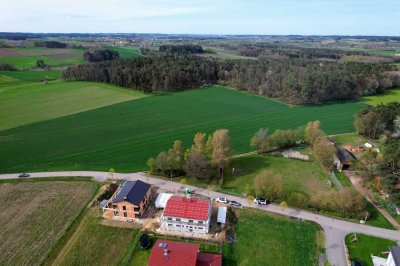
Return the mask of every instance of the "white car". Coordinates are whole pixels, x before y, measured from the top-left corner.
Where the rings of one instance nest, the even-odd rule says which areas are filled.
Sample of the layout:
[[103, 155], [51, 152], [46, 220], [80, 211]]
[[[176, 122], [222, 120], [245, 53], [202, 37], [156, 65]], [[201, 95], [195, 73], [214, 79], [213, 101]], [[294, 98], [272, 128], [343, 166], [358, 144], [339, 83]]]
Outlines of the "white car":
[[220, 203], [228, 204], [230, 201], [228, 199], [224, 198], [216, 198], [216, 201]]

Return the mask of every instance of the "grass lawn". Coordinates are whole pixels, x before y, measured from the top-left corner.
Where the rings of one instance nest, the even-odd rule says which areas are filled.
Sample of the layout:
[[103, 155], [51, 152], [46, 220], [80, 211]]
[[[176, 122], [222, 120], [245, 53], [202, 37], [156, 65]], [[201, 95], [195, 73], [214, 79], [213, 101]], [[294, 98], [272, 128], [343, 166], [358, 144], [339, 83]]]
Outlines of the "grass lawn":
[[[80, 82], [68, 83], [61, 81], [53, 81], [46, 85], [42, 83], [32, 83], [3, 87], [0, 96], [0, 102], [3, 102], [0, 106], [0, 130], [8, 129], [41, 121], [48, 120], [105, 106], [133, 99], [144, 96], [143, 94], [132, 90], [125, 89], [112, 85], [100, 83], [88, 82]], [[26, 72], [33, 78], [39, 75]], [[22, 76], [25, 80], [30, 77]]]
[[317, 265], [318, 252], [317, 235], [319, 229], [316, 224], [309, 222], [303, 222], [293, 221], [288, 218], [284, 217], [267, 214], [263, 211], [253, 210], [244, 208], [242, 209], [236, 209], [238, 220], [236, 226], [236, 237], [237, 243], [234, 245], [228, 244], [224, 245], [224, 265], [250, 266], [257, 265], [293, 265]]
[[119, 52], [120, 57], [127, 58], [131, 58], [138, 57], [142, 56], [141, 51], [140, 53], [139, 47], [114, 47], [110, 46], [106, 48]]
[[365, 266], [373, 266], [371, 255], [387, 258], [387, 255], [380, 254], [382, 252], [389, 251], [389, 247], [397, 245], [395, 241], [374, 237], [361, 234], [357, 234], [358, 242], [352, 242], [352, 238], [353, 234], [348, 234], [345, 239], [345, 242], [348, 249], [350, 260], [355, 260], [362, 261]]
[[[246, 152], [252, 150], [249, 144], [250, 138], [261, 127], [268, 127], [271, 132], [278, 128], [282, 129], [293, 128], [305, 124], [309, 121], [319, 119], [324, 130], [330, 134], [354, 132], [352, 116], [364, 107], [364, 104], [352, 102], [307, 106], [290, 106], [246, 93], [220, 87], [210, 87], [206, 89], [191, 90], [178, 93], [169, 93], [125, 102], [72, 115], [0, 132], [0, 153], [9, 155], [0, 157], [0, 172], [14, 172], [34, 170], [62, 170], [75, 169], [106, 170], [112, 167], [119, 171], [139, 171], [147, 169], [146, 162], [149, 158], [157, 155], [159, 151], [169, 148], [175, 139], [181, 139], [187, 146], [191, 145], [194, 134], [199, 131], [209, 133], [220, 128], [230, 129], [235, 154]], [[6, 102], [20, 101], [17, 93]], [[74, 98], [73, 104], [79, 103], [86, 106], [87, 102]], [[58, 83], [63, 87], [75, 86], [73, 83]], [[60, 109], [69, 108], [64, 103]], [[7, 122], [11, 115], [5, 116]], [[20, 115], [27, 116], [25, 111]]]
[[100, 222], [103, 219], [94, 214], [94, 210], [89, 210], [74, 233], [53, 262], [52, 265], [116, 265], [121, 260], [132, 241], [139, 232], [139, 230], [130, 228], [121, 228], [102, 225]]
[[77, 216], [81, 210], [92, 197], [97, 188], [97, 184], [90, 182], [74, 182], [76, 181], [64, 182], [32, 182], [2, 183], [0, 186], [0, 206], [2, 210], [0, 214], [1, 227], [0, 228], [0, 254], [0, 265], [40, 265], [55, 246], [72, 222]]
[[368, 225], [383, 228], [395, 230], [394, 226], [374, 207], [371, 203], [367, 201], [366, 206], [366, 210], [369, 212], [370, 216], [366, 223]]
[[224, 179], [224, 183], [222, 192], [238, 194], [242, 194], [242, 193], [247, 184], [253, 189], [254, 179], [258, 174], [264, 170], [268, 170], [272, 172], [276, 175], [282, 176], [284, 181], [284, 189], [285, 193], [298, 192], [310, 196], [314, 191], [327, 190], [331, 189], [327, 185], [328, 175], [322, 170], [317, 162], [308, 162], [280, 157], [256, 155], [241, 157], [233, 160], [231, 165], [235, 168], [234, 176], [229, 172]]
[[386, 90], [384, 93], [376, 95], [370, 96], [366, 96], [362, 98], [362, 101], [370, 105], [386, 104], [390, 102], [400, 102], [400, 88], [394, 88], [396, 89]]

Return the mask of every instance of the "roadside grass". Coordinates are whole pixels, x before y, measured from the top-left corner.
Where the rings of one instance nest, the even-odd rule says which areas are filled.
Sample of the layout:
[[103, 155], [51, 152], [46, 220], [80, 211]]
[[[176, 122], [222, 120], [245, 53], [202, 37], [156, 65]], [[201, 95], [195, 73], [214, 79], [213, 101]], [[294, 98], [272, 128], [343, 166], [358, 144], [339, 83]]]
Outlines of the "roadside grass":
[[317, 265], [318, 255], [317, 234], [320, 229], [315, 223], [293, 221], [286, 217], [268, 214], [262, 211], [244, 208], [240, 209], [235, 209], [238, 219], [237, 223], [235, 227], [237, 243], [235, 245], [229, 244], [225, 244], [223, 253], [224, 259], [224, 265], [238, 265], [242, 266], [263, 265]]
[[[251, 151], [250, 139], [259, 128], [268, 127], [271, 132], [276, 129], [294, 128], [316, 119], [320, 120], [324, 131], [331, 135], [354, 131], [352, 116], [366, 105], [353, 102], [306, 106], [290, 106], [260, 97], [218, 86], [202, 89], [159, 95], [116, 104], [101, 108], [8, 130], [0, 131], [0, 153], [9, 155], [0, 157], [0, 172], [9, 172], [53, 170], [108, 170], [111, 166], [119, 172], [143, 171], [147, 169], [146, 162], [148, 158], [156, 156], [160, 151], [168, 149], [176, 139], [181, 139], [187, 147], [192, 143], [193, 136], [199, 131], [209, 133], [220, 128], [228, 128], [232, 138], [234, 155]], [[21, 122], [15, 117], [19, 112], [21, 119], [39, 120], [47, 114], [42, 114], [41, 110], [28, 111], [33, 103], [28, 104], [16, 93], [30, 90], [10, 90], [10, 95], [2, 109], [0, 121], [8, 121], [9, 127]], [[51, 104], [49, 112], [56, 113], [80, 105], [87, 106], [93, 99], [93, 93], [88, 97], [72, 97], [70, 104], [65, 104], [65, 100], [58, 102], [58, 109]], [[55, 82], [54, 86], [60, 86], [69, 92], [71, 87], [78, 86], [83, 83], [71, 83]], [[9, 113], [16, 107], [10, 106], [11, 102], [17, 102], [23, 111]], [[53, 101], [61, 98], [55, 92]], [[47, 102], [41, 103], [40, 109], [46, 107]], [[0, 96], [5, 98], [5, 91]], [[44, 96], [50, 95], [47, 91]], [[109, 104], [109, 99], [105, 102]], [[9, 112], [6, 116], [5, 111]]]
[[139, 233], [139, 229], [113, 227], [100, 224], [102, 218], [97, 215], [95, 210], [89, 210], [72, 237], [68, 241], [53, 262], [52, 265], [116, 265], [121, 259], [131, 243], [132, 239]]
[[142, 56], [141, 51], [140, 53], [139, 47], [118, 47], [108, 46], [107, 48], [118, 52], [120, 56], [120, 57], [127, 58], [133, 58]]
[[[69, 83], [61, 81], [53, 81], [46, 85], [41, 83], [31, 83], [5, 87], [0, 94], [0, 102], [3, 102], [0, 106], [0, 130], [8, 129], [37, 122], [61, 117], [121, 102], [130, 100], [144, 96], [144, 94], [112, 85], [100, 83], [88, 82], [77, 82]], [[25, 80], [39, 76], [35, 73], [29, 77], [23, 76]]]
[[78, 182], [74, 181], [66, 182], [34, 182], [2, 183], [0, 186], [0, 206], [2, 210], [0, 217], [2, 224], [0, 228], [0, 239], [2, 240], [0, 244], [0, 265], [40, 265], [54, 248], [95, 192], [98, 186], [92, 182]]
[[395, 230], [395, 227], [378, 211], [368, 200], [366, 203], [366, 212], [367, 210], [370, 216], [366, 223], [367, 225], [394, 230]]
[[361, 234], [356, 234], [358, 241], [356, 242], [352, 242], [352, 238], [353, 234], [350, 234], [345, 237], [345, 242], [348, 249], [349, 255], [350, 260], [362, 261], [364, 266], [373, 266], [371, 255], [387, 258], [387, 255], [382, 254], [382, 252], [389, 251], [389, 246], [395, 246], [398, 244], [394, 241]]
[[200, 250], [201, 252], [221, 254], [222, 252], [220, 245], [215, 244], [210, 242], [211, 243], [207, 243], [189, 240], [179, 239], [177, 238], [158, 235], [154, 236], [155, 235], [149, 235], [152, 241], [151, 247], [150, 248], [146, 250], [141, 250], [138, 246], [135, 250], [129, 264], [131, 266], [146, 266], [150, 257], [151, 251], [154, 246], [155, 243], [158, 239], [175, 241], [180, 242], [199, 244], [200, 246]]
[[398, 87], [393, 89], [387, 90], [383, 93], [376, 95], [370, 96], [366, 96], [362, 98], [362, 101], [366, 103], [367, 104], [376, 106], [377, 105], [382, 104], [386, 104], [390, 102], [400, 102], [400, 88]]

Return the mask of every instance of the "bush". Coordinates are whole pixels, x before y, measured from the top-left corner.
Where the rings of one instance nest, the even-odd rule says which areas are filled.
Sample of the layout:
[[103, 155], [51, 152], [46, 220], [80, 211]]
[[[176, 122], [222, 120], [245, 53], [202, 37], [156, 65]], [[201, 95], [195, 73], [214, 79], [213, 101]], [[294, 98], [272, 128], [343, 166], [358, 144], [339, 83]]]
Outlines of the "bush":
[[3, 71], [16, 71], [17, 69], [12, 64], [8, 63], [0, 63], [0, 70]]

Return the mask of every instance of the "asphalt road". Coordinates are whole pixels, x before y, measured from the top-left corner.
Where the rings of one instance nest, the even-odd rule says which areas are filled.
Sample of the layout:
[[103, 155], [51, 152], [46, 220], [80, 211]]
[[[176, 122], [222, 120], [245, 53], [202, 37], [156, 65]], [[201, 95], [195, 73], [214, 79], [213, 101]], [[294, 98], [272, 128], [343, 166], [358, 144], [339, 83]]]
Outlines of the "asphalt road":
[[[343, 266], [348, 265], [345, 253], [344, 240], [344, 236], [350, 233], [360, 233], [383, 238], [391, 239], [396, 241], [400, 241], [400, 232], [392, 230], [384, 229], [350, 222], [325, 216], [302, 210], [290, 208], [283, 209], [279, 206], [274, 204], [270, 204], [266, 206], [262, 206], [251, 203], [250, 206], [245, 198], [234, 196], [187, 185], [184, 186], [198, 194], [214, 198], [219, 197], [225, 197], [239, 202], [243, 205], [259, 209], [270, 212], [302, 219], [316, 222], [324, 229], [326, 240], [326, 252], [328, 261], [334, 266]], [[113, 176], [114, 179], [140, 180], [170, 191], [181, 190], [182, 184], [153, 177], [146, 176], [144, 173], [131, 173], [125, 174], [115, 173]], [[109, 172], [77, 171], [69, 172], [53, 172], [31, 173], [29, 178], [50, 177], [80, 176], [91, 177], [98, 181], [104, 181], [110, 177]], [[2, 174], [0, 179], [14, 179], [18, 178], [18, 174]]]

